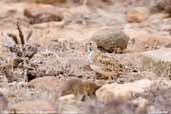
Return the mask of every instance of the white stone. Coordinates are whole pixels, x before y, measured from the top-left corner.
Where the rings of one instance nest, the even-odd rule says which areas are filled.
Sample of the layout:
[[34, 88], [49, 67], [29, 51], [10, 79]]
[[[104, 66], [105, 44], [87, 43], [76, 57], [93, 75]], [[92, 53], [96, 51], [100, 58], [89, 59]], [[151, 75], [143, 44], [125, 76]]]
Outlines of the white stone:
[[150, 51], [145, 52], [141, 55], [143, 55], [143, 69], [145, 70], [152, 71], [159, 75], [166, 76], [170, 75], [171, 73], [171, 48], [161, 48], [161, 49]]
[[114, 83], [112, 84], [107, 84], [103, 86], [99, 89], [97, 90], [96, 95], [99, 101], [106, 102], [108, 102], [114, 99], [120, 99], [124, 101], [126, 101], [130, 99], [134, 96], [138, 94], [143, 94], [145, 91], [146, 90], [151, 86], [153, 82], [147, 79], [143, 79], [143, 80], [136, 81], [131, 83], [119, 84]]

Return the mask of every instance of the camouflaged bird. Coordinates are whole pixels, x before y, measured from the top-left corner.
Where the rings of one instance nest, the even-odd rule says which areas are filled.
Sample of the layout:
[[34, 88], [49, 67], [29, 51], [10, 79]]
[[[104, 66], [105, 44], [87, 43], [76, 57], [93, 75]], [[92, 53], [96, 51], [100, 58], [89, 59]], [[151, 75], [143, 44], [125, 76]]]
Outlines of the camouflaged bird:
[[89, 51], [88, 60], [88, 64], [89, 64], [91, 69], [96, 72], [97, 76], [97, 78], [102, 79], [107, 79], [111, 80], [115, 79], [119, 76], [124, 72], [124, 67], [117, 59], [113, 58], [107, 53], [103, 53], [98, 50], [96, 44], [94, 42], [90, 42], [88, 45], [88, 53]]

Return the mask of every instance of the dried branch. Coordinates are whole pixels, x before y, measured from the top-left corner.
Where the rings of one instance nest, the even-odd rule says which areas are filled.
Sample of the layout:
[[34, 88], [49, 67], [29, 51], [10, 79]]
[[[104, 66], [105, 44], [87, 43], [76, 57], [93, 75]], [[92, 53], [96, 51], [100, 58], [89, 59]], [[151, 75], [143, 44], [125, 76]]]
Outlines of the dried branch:
[[18, 22], [17, 24], [17, 28], [19, 33], [19, 37], [22, 45], [26, 44], [25, 43], [24, 36], [19, 24]]

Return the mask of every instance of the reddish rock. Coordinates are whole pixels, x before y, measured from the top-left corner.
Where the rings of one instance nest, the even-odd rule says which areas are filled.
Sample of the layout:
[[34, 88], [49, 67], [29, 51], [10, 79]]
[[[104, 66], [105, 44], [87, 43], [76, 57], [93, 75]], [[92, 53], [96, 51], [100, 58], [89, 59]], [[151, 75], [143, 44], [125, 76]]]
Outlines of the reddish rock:
[[134, 47], [133, 48], [137, 51], [142, 51], [154, 49], [157, 49], [161, 47], [169, 46], [171, 42], [171, 35], [167, 34], [163, 34], [163, 32], [158, 32], [150, 33], [147, 28], [141, 29], [142, 28], [138, 27], [138, 24], [127, 24], [124, 29], [124, 32], [130, 37], [130, 41], [134, 39], [134, 45], [133, 43]]
[[148, 18], [150, 13], [148, 12], [150, 12], [148, 8], [144, 7], [135, 7], [137, 8], [130, 9], [128, 12], [127, 16], [128, 22], [142, 22]]
[[58, 9], [52, 6], [44, 5], [38, 5], [34, 4], [31, 6], [29, 6], [24, 9], [24, 16], [25, 16], [29, 19], [29, 23], [31, 24], [35, 24], [48, 22], [55, 21], [62, 21], [63, 19], [63, 13]]
[[29, 2], [39, 3], [44, 4], [48, 4], [61, 3], [65, 3], [67, 1], [65, 0], [29, 0]]
[[39, 89], [54, 90], [58, 87], [60, 82], [58, 78], [50, 76], [45, 76], [47, 77], [43, 77], [37, 78], [29, 82], [29, 86], [34, 87], [38, 89]]

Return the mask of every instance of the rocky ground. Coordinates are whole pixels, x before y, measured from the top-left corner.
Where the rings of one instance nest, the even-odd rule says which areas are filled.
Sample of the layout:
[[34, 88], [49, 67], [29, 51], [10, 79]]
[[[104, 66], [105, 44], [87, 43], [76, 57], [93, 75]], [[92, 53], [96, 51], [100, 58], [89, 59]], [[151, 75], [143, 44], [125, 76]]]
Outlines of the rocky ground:
[[[2, 0], [0, 2], [0, 83], [0, 113], [12, 113], [16, 114], [23, 113], [47, 113], [72, 114], [76, 113], [85, 114], [89, 113], [96, 114], [171, 114], [171, 21], [171, 1], [169, 0], [116, 0], [87, 0], [87, 4], [80, 0], [72, 0], [70, 1], [64, 0]], [[115, 59], [124, 66], [124, 72], [111, 80], [101, 77], [97, 75], [98, 71], [92, 68], [88, 61], [88, 53], [89, 55], [88, 45], [92, 40], [96, 43], [100, 52], [109, 57]], [[122, 48], [121, 52], [115, 49], [117, 47]]]

